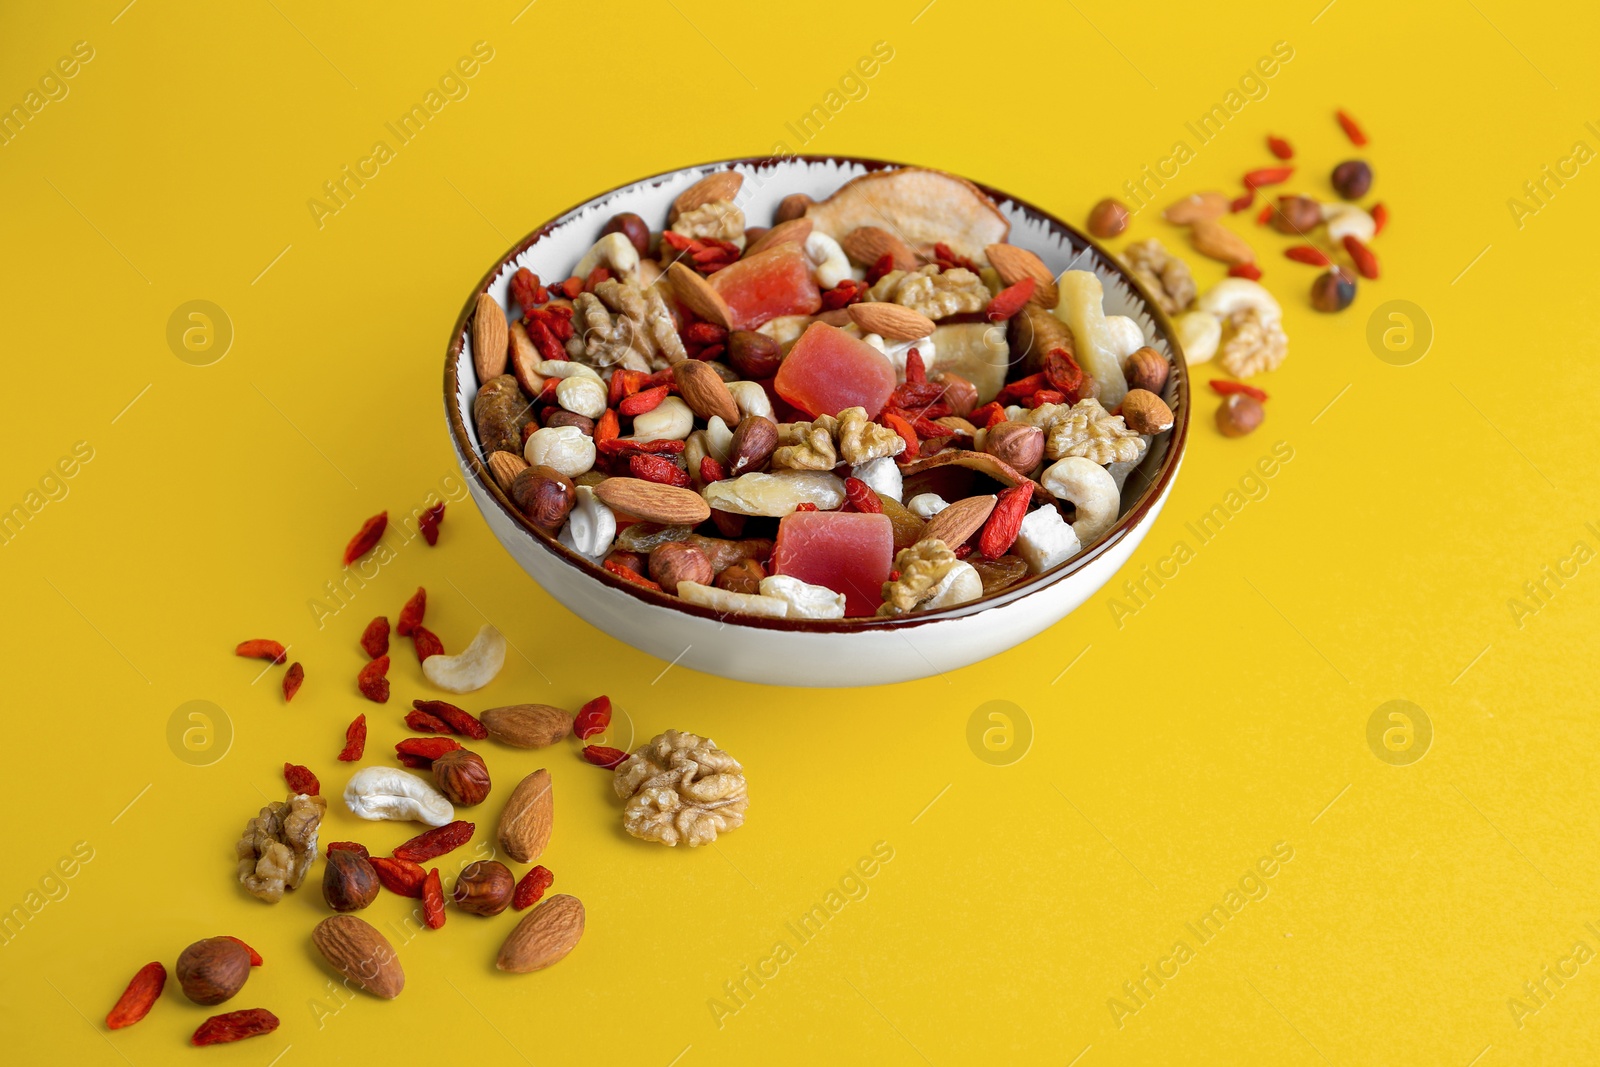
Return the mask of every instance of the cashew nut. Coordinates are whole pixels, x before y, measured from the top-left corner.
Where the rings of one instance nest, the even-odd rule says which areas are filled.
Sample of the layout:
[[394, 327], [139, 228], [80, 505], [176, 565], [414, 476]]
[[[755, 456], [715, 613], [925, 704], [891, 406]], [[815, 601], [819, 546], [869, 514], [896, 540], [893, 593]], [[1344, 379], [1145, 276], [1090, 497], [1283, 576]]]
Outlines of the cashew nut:
[[879, 457], [854, 465], [851, 474], [876, 492], [898, 501], [903, 497], [903, 478], [896, 460], [891, 457]]
[[760, 595], [779, 599], [788, 605], [787, 617], [802, 619], [837, 619], [845, 617], [846, 597], [827, 587], [808, 583], [792, 576], [773, 575], [762, 579], [759, 584]]
[[641, 442], [660, 440], [684, 440], [694, 428], [694, 413], [680, 397], [668, 396], [654, 410], [634, 416], [632, 439]]
[[852, 277], [849, 261], [838, 242], [826, 234], [813, 230], [805, 242], [804, 250], [807, 257], [813, 265], [813, 273], [818, 286], [824, 290], [832, 289], [846, 279]]
[[1106, 317], [1107, 337], [1113, 353], [1119, 359], [1119, 364], [1125, 362], [1128, 356], [1145, 345], [1143, 331], [1131, 317], [1114, 315]]
[[616, 521], [614, 513], [596, 497], [591, 486], [579, 486], [576, 490], [576, 500], [558, 537], [561, 544], [579, 554], [596, 560], [606, 554], [616, 534]]
[[870, 333], [862, 337], [863, 341], [883, 352], [895, 368], [897, 379], [904, 381], [908, 354], [912, 348], [917, 350], [925, 370], [931, 370], [938, 354], [933, 333], [918, 339], [906, 341], [889, 341], [874, 333]]
[[1221, 340], [1221, 320], [1209, 311], [1197, 310], [1180, 314], [1172, 320], [1180, 347], [1189, 364], [1195, 365], [1207, 362], [1215, 356]]
[[371, 766], [359, 770], [348, 780], [343, 799], [350, 811], [358, 817], [367, 820], [417, 821], [436, 827], [445, 825], [454, 819], [454, 811], [450, 801], [429, 782], [403, 769], [383, 766]]
[[921, 493], [911, 498], [906, 504], [908, 510], [919, 517], [928, 520], [949, 506], [948, 502], [936, 494], [930, 493]]
[[495, 678], [503, 666], [507, 647], [505, 637], [492, 625], [485, 624], [472, 642], [460, 653], [453, 656], [438, 654], [430, 656], [422, 661], [423, 672], [428, 681], [440, 688], [453, 693], [467, 693], [483, 688]]
[[1376, 221], [1368, 212], [1354, 204], [1331, 203], [1322, 205], [1322, 214], [1327, 226], [1327, 232], [1330, 239], [1335, 242], [1341, 242], [1345, 236], [1353, 236], [1364, 243], [1372, 239], [1376, 231]]
[[1257, 282], [1242, 278], [1227, 278], [1218, 282], [1198, 299], [1199, 310], [1211, 313], [1221, 320], [1226, 321], [1235, 313], [1247, 308], [1256, 309], [1263, 323], [1281, 321], [1281, 308], [1268, 290]]
[[1115, 524], [1120, 508], [1120, 495], [1112, 475], [1103, 467], [1084, 457], [1067, 457], [1058, 461], [1043, 472], [1040, 483], [1056, 497], [1070, 502], [1076, 507], [1076, 517], [1071, 527], [1081, 543], [1087, 546]]
[[570, 360], [546, 360], [540, 362], [536, 368], [541, 377], [562, 379], [574, 377], [586, 377], [604, 381], [593, 367], [586, 364]]
[[765, 391], [759, 383], [746, 379], [727, 383], [727, 387], [742, 417], [757, 416], [772, 419], [773, 415], [770, 399]]
[[568, 411], [592, 419], [597, 419], [607, 410], [608, 392], [606, 387], [599, 379], [585, 376], [570, 376], [560, 380], [556, 388], [557, 405]]
[[720, 416], [712, 415], [708, 421], [705, 432], [705, 446], [707, 454], [714, 458], [719, 462], [727, 462], [733, 433]]
[[707, 607], [720, 612], [735, 613], [775, 618], [782, 618], [788, 615], [789, 603], [776, 597], [735, 592], [688, 581], [679, 581], [677, 588], [677, 595], [687, 602]]
[[931, 591], [929, 596], [915, 607], [918, 612], [937, 610], [955, 606], [975, 600], [983, 595], [982, 579], [974, 567], [965, 561], [958, 561], [940, 580]]
[[619, 231], [601, 237], [580, 260], [574, 273], [576, 277], [585, 278], [598, 267], [607, 267], [618, 280], [634, 284], [639, 284], [640, 259], [637, 250], [629, 239]]
[[593, 440], [576, 426], [542, 427], [530, 435], [524, 446], [524, 458], [530, 466], [547, 466], [568, 477], [574, 478], [592, 469], [596, 458], [596, 450]]

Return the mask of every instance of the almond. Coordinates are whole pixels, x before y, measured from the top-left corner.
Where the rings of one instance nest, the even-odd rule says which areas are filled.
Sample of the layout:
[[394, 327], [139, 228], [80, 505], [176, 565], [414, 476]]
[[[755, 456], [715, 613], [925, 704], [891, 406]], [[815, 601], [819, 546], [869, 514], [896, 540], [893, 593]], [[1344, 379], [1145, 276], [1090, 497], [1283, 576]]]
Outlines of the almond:
[[498, 970], [514, 973], [526, 973], [546, 968], [566, 957], [576, 946], [584, 931], [585, 911], [581, 901], [567, 894], [555, 894], [537, 905], [520, 921], [501, 947], [496, 963]]
[[666, 277], [679, 301], [698, 317], [726, 329], [732, 329], [731, 313], [723, 297], [699, 274], [676, 260], [667, 268]]
[[314, 944], [330, 965], [352, 983], [381, 999], [395, 999], [404, 988], [405, 978], [402, 967], [392, 946], [378, 930], [356, 915], [340, 914], [325, 919], [314, 928], [312, 938]]
[[512, 485], [517, 474], [529, 466], [523, 456], [505, 451], [495, 451], [488, 457], [487, 466], [496, 483], [505, 493], [510, 494]]
[[510, 323], [508, 357], [509, 370], [516, 378], [520, 387], [531, 397], [539, 396], [546, 379], [537, 369], [543, 358], [534, 346], [521, 320]]
[[573, 727], [573, 715], [563, 709], [543, 704], [520, 704], [493, 708], [480, 714], [479, 718], [491, 738], [503, 744], [521, 748], [540, 748], [553, 744], [569, 736]]
[[505, 373], [508, 359], [508, 323], [505, 315], [497, 301], [485, 292], [477, 295], [473, 326], [473, 354], [474, 366], [480, 384]]
[[922, 530], [919, 540], [936, 539], [943, 541], [952, 551], [962, 545], [984, 525], [994, 508], [997, 498], [993, 495], [960, 499], [936, 514]]
[[710, 203], [721, 201], [733, 201], [742, 187], [743, 176], [734, 171], [718, 171], [708, 175], [688, 188], [674, 200], [669, 217], [669, 224], [676, 220], [678, 216]]
[[1160, 397], [1148, 390], [1135, 388], [1129, 391], [1122, 400], [1121, 411], [1127, 428], [1139, 434], [1155, 435], [1165, 431], [1173, 425], [1173, 413]]
[[1195, 250], [1208, 257], [1230, 265], [1252, 264], [1255, 260], [1254, 252], [1245, 240], [1213, 219], [1198, 219], [1191, 225], [1191, 239]]
[[803, 246], [812, 232], [813, 224], [809, 219], [802, 217], [777, 223], [745, 248], [742, 256], [747, 257], [784, 243], [795, 243]]
[[668, 524], [696, 525], [710, 517], [710, 509], [704, 498], [691, 490], [631, 477], [610, 477], [593, 487], [595, 494], [602, 502], [639, 520]]
[[695, 359], [679, 361], [673, 368], [673, 377], [682, 399], [696, 415], [708, 421], [713, 417], [721, 417], [726, 426], [733, 427], [738, 424], [740, 416], [737, 405], [723, 380], [708, 363]]
[[1201, 220], [1214, 220], [1229, 212], [1229, 199], [1224, 194], [1214, 191], [1205, 191], [1189, 195], [1164, 209], [1162, 218], [1166, 221], [1176, 225], [1190, 225]]
[[930, 335], [937, 326], [933, 320], [909, 307], [889, 302], [871, 302], [851, 305], [848, 309], [851, 319], [859, 326], [863, 333], [875, 333], [888, 340], [914, 340]]
[[862, 266], [871, 267], [886, 254], [892, 256], [894, 270], [917, 270], [917, 258], [912, 248], [901, 238], [885, 229], [870, 226], [853, 229], [838, 242], [849, 258]]
[[1040, 257], [1031, 251], [1008, 244], [993, 244], [985, 247], [985, 255], [1006, 286], [1014, 285], [1026, 278], [1032, 278], [1037, 284], [1029, 302], [1052, 310], [1058, 302], [1058, 291], [1054, 275]]
[[499, 820], [498, 836], [501, 847], [511, 858], [522, 863], [528, 863], [539, 857], [548, 843], [553, 824], [553, 803], [551, 778], [547, 770], [542, 768], [530, 774], [519, 783], [508, 800]]

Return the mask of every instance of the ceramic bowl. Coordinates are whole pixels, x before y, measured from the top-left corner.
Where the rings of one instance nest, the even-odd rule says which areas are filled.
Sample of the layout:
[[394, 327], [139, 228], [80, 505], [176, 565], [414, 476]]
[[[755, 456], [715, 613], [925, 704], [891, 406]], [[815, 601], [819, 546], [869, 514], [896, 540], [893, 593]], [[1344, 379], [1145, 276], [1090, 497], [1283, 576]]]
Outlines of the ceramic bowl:
[[902, 164], [854, 158], [801, 156], [776, 159], [731, 160], [685, 168], [635, 181], [588, 200], [539, 227], [502, 256], [468, 294], [450, 337], [443, 379], [447, 429], [473, 499], [509, 555], [555, 600], [600, 630], [670, 664], [749, 682], [802, 687], [869, 686], [951, 672], [1011, 648], [1049, 628], [1099, 590], [1135, 551], [1163, 507], [1181, 463], [1190, 419], [1189, 379], [1171, 325], [1134, 279], [1112, 257], [1075, 228], [1001, 191], [981, 186], [1011, 222], [1010, 242], [1036, 252], [1052, 270], [1089, 269], [1103, 280], [1106, 313], [1131, 316], [1142, 328], [1149, 344], [1169, 357], [1174, 367], [1164, 394], [1176, 417], [1172, 430], [1155, 441], [1124, 483], [1122, 515], [1113, 528], [1066, 563], [1008, 589], [948, 610], [861, 621], [803, 621], [726, 615], [626, 582], [560, 545], [554, 537], [528, 523], [487, 472], [471, 414], [476, 393], [468, 322], [481, 291], [510, 308], [509, 277], [524, 265], [545, 280], [565, 278], [614, 214], [631, 211], [656, 225], [678, 194], [710, 171], [735, 167], [746, 179], [738, 201], [752, 225], [768, 224], [781, 198], [795, 192], [822, 200], [853, 176]]

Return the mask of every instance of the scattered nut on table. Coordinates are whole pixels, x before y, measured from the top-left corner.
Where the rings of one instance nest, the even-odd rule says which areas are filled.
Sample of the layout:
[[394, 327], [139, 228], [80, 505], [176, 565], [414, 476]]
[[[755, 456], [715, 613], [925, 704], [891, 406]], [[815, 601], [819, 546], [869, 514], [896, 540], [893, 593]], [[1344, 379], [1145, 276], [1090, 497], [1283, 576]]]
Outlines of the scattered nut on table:
[[716, 747], [710, 739], [670, 729], [639, 748], [615, 769], [613, 783], [617, 797], [625, 802], [623, 826], [634, 837], [674, 846], [683, 841], [693, 846], [715, 842], [718, 835], [742, 826], [748, 806], [747, 785], [743, 768], [733, 757]]

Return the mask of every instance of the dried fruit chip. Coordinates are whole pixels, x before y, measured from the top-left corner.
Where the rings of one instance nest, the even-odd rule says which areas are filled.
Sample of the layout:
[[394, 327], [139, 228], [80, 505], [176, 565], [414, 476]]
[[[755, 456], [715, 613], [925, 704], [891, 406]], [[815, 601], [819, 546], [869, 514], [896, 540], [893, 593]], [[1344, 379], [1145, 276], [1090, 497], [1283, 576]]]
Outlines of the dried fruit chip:
[[279, 1019], [271, 1012], [260, 1007], [233, 1011], [213, 1016], [204, 1021], [191, 1037], [191, 1044], [195, 1046], [205, 1046], [236, 1041], [273, 1032], [279, 1027]]
[[612, 715], [612, 705], [608, 696], [602, 695], [584, 704], [575, 718], [573, 725], [573, 733], [582, 741], [604, 732], [610, 723]]
[[343, 565], [348, 566], [372, 549], [382, 537], [387, 527], [387, 512], [384, 511], [368, 519], [347, 545], [343, 557]]
[[281, 643], [268, 639], [253, 639], [242, 642], [236, 646], [236, 655], [241, 657], [266, 659], [276, 664], [282, 664], [286, 658], [286, 649]]
[[162, 993], [167, 977], [167, 971], [161, 962], [151, 962], [140, 968], [106, 1018], [108, 1028], [115, 1030], [130, 1026], [144, 1018]]
[[590, 745], [585, 747], [582, 751], [582, 757], [591, 764], [608, 769], [614, 768], [627, 758], [627, 752], [611, 747]]
[[304, 671], [300, 662], [296, 661], [289, 668], [283, 681], [283, 693], [286, 704], [292, 700], [303, 684], [304, 678]]
[[513, 910], [524, 910], [540, 900], [546, 889], [553, 885], [553, 873], [540, 864], [528, 871], [516, 886], [512, 902]]
[[439, 929], [445, 924], [444, 902], [438, 868], [429, 871], [423, 883], [422, 894], [425, 922], [430, 929]]
[[390, 624], [385, 616], [377, 616], [367, 625], [361, 637], [361, 646], [370, 659], [375, 659], [388, 653], [390, 630]]
[[296, 794], [315, 795], [320, 795], [320, 784], [316, 775], [306, 767], [285, 762], [283, 768], [284, 777], [291, 792]]
[[413, 710], [406, 715], [405, 722], [408, 728], [419, 732], [435, 734], [444, 734], [452, 732], [448, 724], [434, 716], [422, 711]]
[[416, 593], [406, 602], [398, 616], [396, 631], [400, 636], [411, 636], [416, 627], [422, 622], [425, 614], [427, 596], [425, 588], [419, 586]]
[[428, 830], [397, 847], [393, 852], [394, 858], [420, 863], [448, 853], [470, 841], [475, 829], [475, 823], [457, 820], [443, 826]]
[[460, 743], [449, 737], [406, 738], [394, 746], [398, 754], [412, 756], [428, 763], [439, 758], [447, 752], [460, 749]]
[[383, 655], [369, 662], [358, 674], [358, 686], [363, 696], [377, 703], [386, 703], [389, 696], [389, 682], [385, 676], [390, 664], [389, 656]]
[[[357, 716], [347, 729], [345, 746], [337, 758], [343, 762], [352, 762], [360, 760], [364, 752], [364, 748], [367, 735], [366, 715], [362, 714]], [[385, 692], [387, 689], [387, 682], [385, 681]]]

